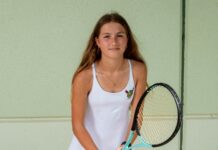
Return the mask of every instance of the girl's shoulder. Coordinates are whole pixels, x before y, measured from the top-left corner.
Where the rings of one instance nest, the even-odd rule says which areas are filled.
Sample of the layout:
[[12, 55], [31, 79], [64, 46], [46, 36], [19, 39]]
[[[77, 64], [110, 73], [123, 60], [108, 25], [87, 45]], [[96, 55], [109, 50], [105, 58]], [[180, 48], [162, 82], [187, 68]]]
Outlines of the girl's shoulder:
[[80, 72], [76, 74], [74, 79], [73, 84], [75, 84], [79, 86], [87, 89], [91, 88], [93, 75], [92, 74], [92, 67], [88, 67], [90, 68], [85, 69]]
[[138, 61], [132, 60], [131, 61], [131, 62], [133, 70], [133, 74], [135, 81], [145, 78], [147, 78], [147, 68], [146, 64]]
[[146, 64], [135, 60], [131, 60], [131, 63], [133, 67], [133, 71], [141, 71], [139, 70], [143, 71], [146, 71], [147, 73], [147, 68]]

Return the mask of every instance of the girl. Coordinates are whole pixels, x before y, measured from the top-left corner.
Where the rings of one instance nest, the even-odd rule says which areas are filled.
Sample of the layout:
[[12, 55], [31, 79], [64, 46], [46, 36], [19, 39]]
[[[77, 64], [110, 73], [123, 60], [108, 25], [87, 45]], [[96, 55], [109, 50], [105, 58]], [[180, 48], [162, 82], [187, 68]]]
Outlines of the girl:
[[129, 121], [129, 109], [133, 112], [136, 105], [147, 84], [147, 71], [146, 66], [138, 50], [137, 44], [129, 26], [125, 19], [117, 13], [109, 13], [101, 17], [97, 23], [91, 35], [84, 53], [80, 64], [73, 77], [72, 84], [72, 97], [71, 101], [72, 107], [72, 126], [74, 135], [70, 145], [69, 150], [118, 150], [122, 142], [126, 140], [127, 132], [131, 125], [131, 121]]

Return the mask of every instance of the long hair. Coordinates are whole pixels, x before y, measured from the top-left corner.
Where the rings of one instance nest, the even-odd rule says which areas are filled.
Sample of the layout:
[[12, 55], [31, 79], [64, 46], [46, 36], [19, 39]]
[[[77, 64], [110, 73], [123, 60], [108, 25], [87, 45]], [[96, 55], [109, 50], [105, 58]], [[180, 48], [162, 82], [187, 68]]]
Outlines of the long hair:
[[91, 34], [84, 52], [82, 58], [82, 59], [77, 69], [74, 74], [72, 82], [73, 82], [75, 77], [77, 74], [85, 69], [89, 68], [94, 62], [101, 59], [101, 52], [98, 47], [95, 41], [95, 38], [99, 36], [100, 32], [102, 26], [107, 23], [114, 22], [118, 23], [122, 25], [126, 31], [128, 40], [127, 47], [124, 53], [124, 58], [135, 60], [141, 62], [145, 64], [145, 63], [138, 49], [138, 46], [134, 38], [131, 30], [126, 20], [119, 14], [115, 12], [111, 13], [108, 13], [104, 15], [100, 18], [96, 24], [92, 33]]

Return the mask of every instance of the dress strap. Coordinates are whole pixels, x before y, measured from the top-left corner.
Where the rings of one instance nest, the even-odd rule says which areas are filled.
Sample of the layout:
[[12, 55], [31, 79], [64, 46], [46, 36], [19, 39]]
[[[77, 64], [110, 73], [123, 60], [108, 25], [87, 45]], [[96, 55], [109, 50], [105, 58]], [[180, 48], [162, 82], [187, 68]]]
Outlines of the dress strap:
[[133, 75], [133, 71], [132, 64], [130, 59], [128, 59], [129, 67], [130, 71], [130, 75], [129, 79], [133, 81], [134, 83]]
[[96, 78], [96, 67], [94, 62], [92, 65], [92, 68], [93, 78]]

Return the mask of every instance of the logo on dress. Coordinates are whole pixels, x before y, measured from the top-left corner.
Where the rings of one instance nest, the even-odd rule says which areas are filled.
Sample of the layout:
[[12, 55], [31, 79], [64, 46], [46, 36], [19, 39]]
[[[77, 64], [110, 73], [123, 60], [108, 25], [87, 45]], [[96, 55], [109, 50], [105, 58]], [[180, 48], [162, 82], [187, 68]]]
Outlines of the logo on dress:
[[132, 94], [133, 96], [134, 87], [133, 89], [128, 91], [127, 89], [125, 92], [127, 94], [127, 98], [131, 98]]

